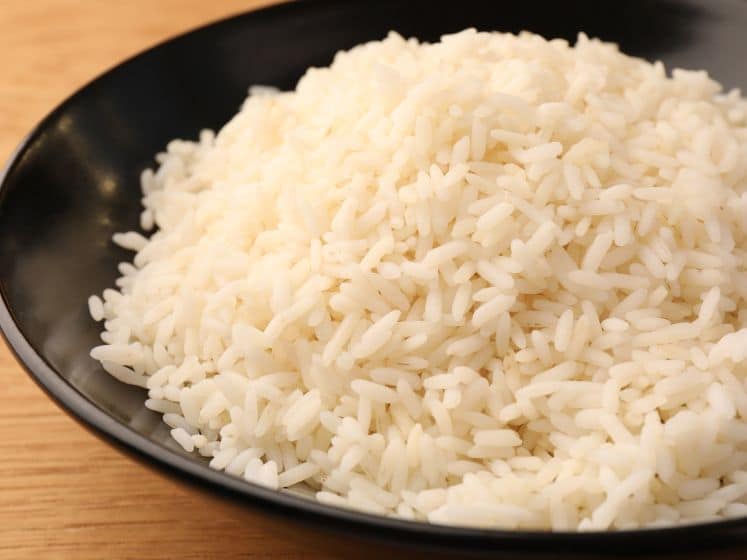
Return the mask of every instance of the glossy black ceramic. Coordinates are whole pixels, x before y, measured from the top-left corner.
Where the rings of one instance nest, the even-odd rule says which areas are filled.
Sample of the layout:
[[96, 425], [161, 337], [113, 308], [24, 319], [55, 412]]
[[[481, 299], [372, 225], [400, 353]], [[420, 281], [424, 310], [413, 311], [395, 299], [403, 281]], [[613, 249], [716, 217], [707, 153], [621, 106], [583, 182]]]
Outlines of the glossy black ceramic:
[[295, 539], [311, 538], [314, 546], [330, 547], [344, 557], [481, 555], [499, 558], [528, 558], [680, 556], [741, 558], [747, 539], [747, 519], [674, 529], [601, 534], [561, 534], [472, 530], [413, 523], [335, 509], [296, 496], [270, 491], [209, 469], [203, 460], [186, 454], [173, 444], [158, 416], [143, 408], [144, 392], [112, 380], [88, 356], [89, 348], [97, 343], [97, 326], [86, 316], [86, 297], [113, 284], [117, 263], [129, 256], [109, 243], [112, 233], [136, 227], [139, 210], [139, 174], [170, 138], [195, 138], [201, 128], [219, 127], [238, 109], [250, 83], [292, 88], [307, 66], [329, 64], [335, 51], [384, 36], [390, 28], [428, 41], [472, 25], [483, 30], [531, 30], [549, 36], [573, 39], [578, 31], [620, 43], [625, 52], [689, 68], [706, 68], [727, 86], [747, 86], [747, 3], [737, 0], [702, 1], [644, 0], [639, 1], [531, 0], [512, 2], [465, 0], [343, 1], [299, 2], [238, 16], [177, 37], [126, 62], [97, 79], [59, 106], [32, 132], [9, 163], [0, 189], [0, 325], [11, 347], [36, 381], [65, 409], [101, 437], [162, 472], [225, 500], [227, 511], [244, 514]]

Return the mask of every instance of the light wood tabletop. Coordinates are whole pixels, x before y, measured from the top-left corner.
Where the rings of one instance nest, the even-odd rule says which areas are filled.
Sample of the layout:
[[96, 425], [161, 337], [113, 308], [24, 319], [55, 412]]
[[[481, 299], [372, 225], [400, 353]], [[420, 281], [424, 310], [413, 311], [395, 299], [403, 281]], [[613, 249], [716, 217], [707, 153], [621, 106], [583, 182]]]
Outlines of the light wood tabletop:
[[[226, 517], [225, 511], [198, 495], [193, 495], [130, 460], [89, 434], [52, 403], [21, 369], [4, 344], [0, 342], [0, 559], [205, 558], [320, 559], [321, 553], [296, 549], [289, 541]], [[0, 157], [4, 162], [23, 137], [45, 114], [77, 88], [121, 60], [172, 35], [225, 16], [271, 3], [267, 0], [0, 0]]]

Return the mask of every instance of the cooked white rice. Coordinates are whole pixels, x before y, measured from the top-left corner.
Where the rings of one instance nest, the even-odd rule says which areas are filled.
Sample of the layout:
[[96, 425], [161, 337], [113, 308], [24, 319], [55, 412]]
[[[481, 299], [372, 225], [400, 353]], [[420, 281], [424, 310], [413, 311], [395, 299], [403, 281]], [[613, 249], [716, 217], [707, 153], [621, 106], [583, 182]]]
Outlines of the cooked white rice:
[[143, 172], [143, 228], [157, 227], [149, 239], [131, 231], [114, 237], [118, 244], [138, 252], [113, 288], [88, 301], [92, 317], [104, 320], [103, 344], [91, 352], [115, 378], [148, 388], [147, 407], [163, 413], [176, 442], [211, 459], [210, 466], [277, 489], [305, 482], [326, 503], [437, 523], [509, 528], [600, 529], [665, 525], [745, 515], [747, 487], [747, 104], [736, 90], [727, 94], [703, 72], [674, 70], [620, 54], [615, 46], [580, 36], [574, 48], [565, 41], [467, 30], [428, 45], [394, 35], [338, 54], [331, 67], [309, 70], [292, 93], [255, 88], [238, 115], [216, 135], [205, 130], [197, 143], [175, 140], [157, 158], [159, 170]]

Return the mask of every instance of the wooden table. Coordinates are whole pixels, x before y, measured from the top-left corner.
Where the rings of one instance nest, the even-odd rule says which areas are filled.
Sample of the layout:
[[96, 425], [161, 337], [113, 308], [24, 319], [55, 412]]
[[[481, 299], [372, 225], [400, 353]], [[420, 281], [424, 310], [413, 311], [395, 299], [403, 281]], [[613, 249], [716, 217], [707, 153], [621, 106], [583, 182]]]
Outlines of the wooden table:
[[[24, 373], [4, 344], [0, 343], [0, 559], [52, 558], [57, 559], [234, 558], [322, 558], [312, 551], [298, 551], [287, 541], [227, 518], [223, 512], [197, 495], [191, 495], [125, 457], [93, 437], [57, 408]], [[84, 83], [126, 57], [172, 35], [217, 18], [270, 3], [265, 0], [0, 0], [0, 159], [5, 160], [27, 131], [59, 102]]]

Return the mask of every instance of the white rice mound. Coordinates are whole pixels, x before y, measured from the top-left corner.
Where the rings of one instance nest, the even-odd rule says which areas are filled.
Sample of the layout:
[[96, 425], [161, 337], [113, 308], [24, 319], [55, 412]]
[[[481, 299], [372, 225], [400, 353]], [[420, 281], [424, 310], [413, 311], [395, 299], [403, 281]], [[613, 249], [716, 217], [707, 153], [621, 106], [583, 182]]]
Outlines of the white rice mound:
[[597, 530], [666, 525], [746, 515], [747, 506], [747, 104], [737, 90], [727, 94], [704, 72], [673, 70], [619, 53], [617, 46], [580, 36], [575, 46], [526, 33], [519, 35], [466, 31], [427, 45], [395, 35], [338, 54], [329, 68], [310, 68], [293, 93], [255, 87], [239, 113], [216, 136], [205, 130], [197, 142], [174, 140], [158, 158], [159, 170], [143, 172], [143, 229], [156, 229], [148, 239], [133, 231], [115, 236], [115, 242], [136, 252], [133, 264], [121, 263], [117, 287], [89, 300], [93, 318], [104, 321], [103, 344], [90, 352], [117, 379], [148, 388], [147, 407], [162, 413], [179, 445], [210, 458], [210, 466], [276, 489], [305, 482], [322, 502], [435, 523], [488, 527]]

